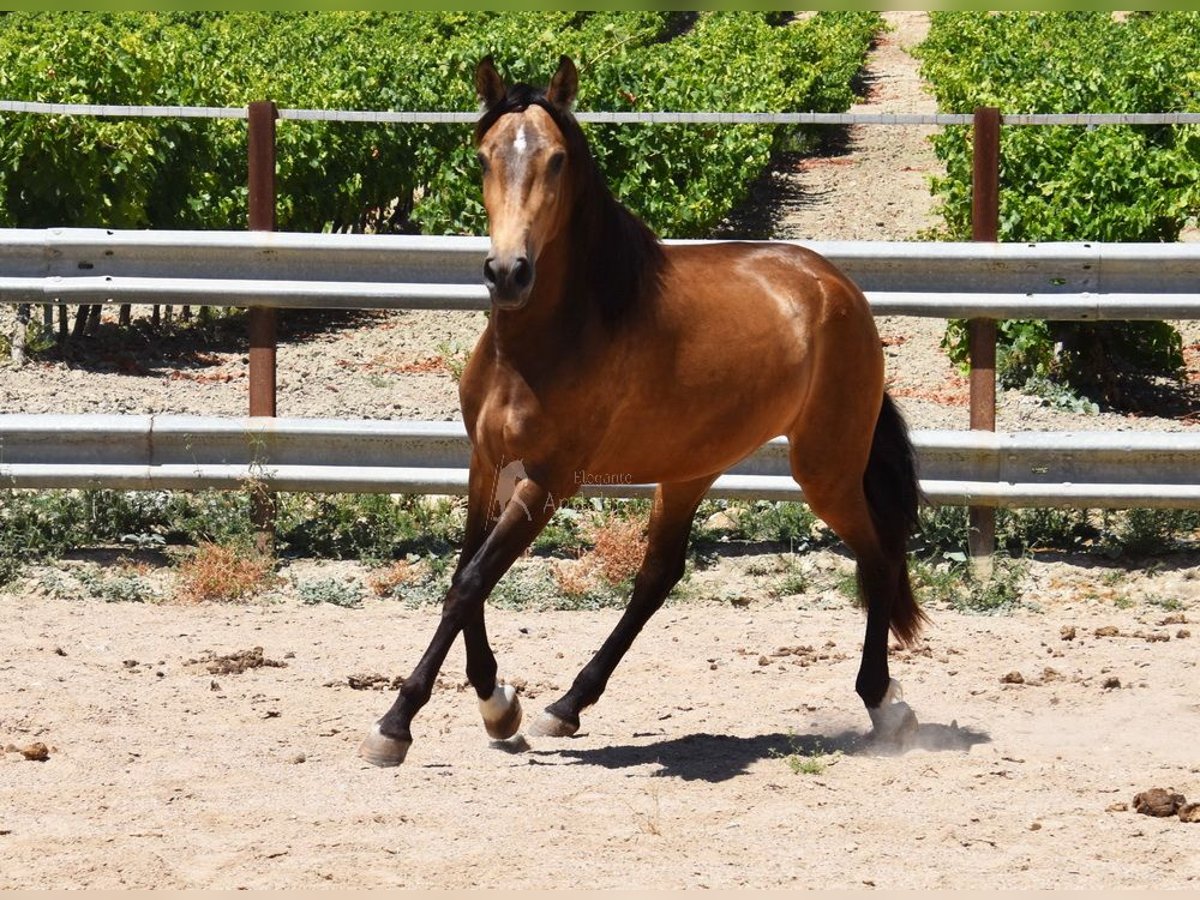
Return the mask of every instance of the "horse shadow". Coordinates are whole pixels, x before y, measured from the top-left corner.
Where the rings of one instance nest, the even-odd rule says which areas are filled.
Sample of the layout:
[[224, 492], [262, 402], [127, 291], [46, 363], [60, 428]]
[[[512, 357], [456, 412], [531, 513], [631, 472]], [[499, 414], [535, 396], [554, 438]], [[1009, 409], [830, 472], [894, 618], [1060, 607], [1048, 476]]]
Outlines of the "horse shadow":
[[717, 783], [745, 774], [751, 765], [767, 758], [817, 757], [840, 753], [849, 756], [894, 756], [917, 750], [932, 752], [967, 752], [975, 745], [992, 741], [988, 733], [953, 723], [947, 725], [932, 723], [921, 724], [902, 746], [877, 741], [861, 731], [846, 730], [832, 734], [797, 734], [777, 733], [749, 736], [739, 736], [698, 733], [641, 745], [612, 745], [602, 748], [538, 750], [526, 751], [533, 758], [560, 759], [571, 765], [585, 765], [617, 770], [657, 765], [656, 776]]

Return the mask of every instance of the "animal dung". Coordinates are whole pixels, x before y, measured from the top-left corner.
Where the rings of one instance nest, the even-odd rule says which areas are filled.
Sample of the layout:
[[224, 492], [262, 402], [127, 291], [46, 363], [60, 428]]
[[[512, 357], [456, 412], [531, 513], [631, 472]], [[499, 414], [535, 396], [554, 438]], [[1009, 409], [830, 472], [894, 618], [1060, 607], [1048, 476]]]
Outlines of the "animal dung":
[[1175, 792], [1171, 789], [1154, 788], [1138, 793], [1133, 799], [1133, 805], [1136, 812], [1153, 817], [1168, 817], [1176, 815], [1180, 808], [1186, 805], [1197, 808], [1200, 804], [1186, 804], [1186, 798], [1181, 794]]
[[50, 752], [46, 744], [40, 742], [36, 742], [19, 750], [26, 760], [43, 762], [49, 760]]

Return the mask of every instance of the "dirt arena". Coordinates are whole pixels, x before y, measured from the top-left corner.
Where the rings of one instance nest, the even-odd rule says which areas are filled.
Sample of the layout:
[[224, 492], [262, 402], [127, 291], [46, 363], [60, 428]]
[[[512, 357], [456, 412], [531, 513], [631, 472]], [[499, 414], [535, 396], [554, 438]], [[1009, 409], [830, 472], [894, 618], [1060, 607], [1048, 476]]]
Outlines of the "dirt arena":
[[[893, 652], [893, 669], [921, 722], [915, 748], [897, 757], [870, 745], [868, 719], [853, 692], [862, 619], [855, 608], [804, 610], [789, 602], [670, 605], [651, 623], [574, 739], [530, 739], [527, 749], [491, 745], [481, 726], [456, 647], [430, 704], [414, 725], [415, 742], [404, 767], [380, 771], [354, 755], [363, 731], [390, 703], [392, 691], [351, 688], [405, 674], [432, 630], [435, 614], [377, 600], [358, 610], [291, 605], [238, 607], [85, 603], [0, 597], [0, 702], [5, 740], [45, 744], [50, 758], [35, 762], [10, 749], [0, 760], [0, 888], [579, 887], [1175, 888], [1200, 885], [1199, 825], [1134, 813], [1134, 795], [1161, 786], [1199, 801], [1197, 636], [1182, 614], [1078, 600], [1045, 612], [983, 618], [936, 610], [928, 638], [915, 652]], [[528, 718], [557, 696], [617, 619], [608, 612], [492, 613], [489, 624], [504, 676], [522, 686]], [[259, 647], [241, 661], [283, 663], [245, 668], [204, 661]]]

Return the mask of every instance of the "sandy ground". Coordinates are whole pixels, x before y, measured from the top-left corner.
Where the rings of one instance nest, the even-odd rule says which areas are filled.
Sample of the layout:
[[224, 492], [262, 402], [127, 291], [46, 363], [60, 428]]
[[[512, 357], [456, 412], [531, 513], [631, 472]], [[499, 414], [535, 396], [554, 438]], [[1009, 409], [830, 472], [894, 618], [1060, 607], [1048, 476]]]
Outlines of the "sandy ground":
[[[403, 768], [374, 770], [353, 755], [363, 729], [390, 703], [390, 694], [347, 687], [347, 675], [402, 673], [421, 650], [432, 618], [379, 600], [360, 610], [293, 606], [212, 607], [96, 605], [8, 596], [0, 599], [1, 705], [8, 739], [48, 744], [49, 760], [35, 763], [9, 751], [0, 761], [0, 887], [735, 887], [1183, 887], [1200, 883], [1199, 825], [1108, 809], [1155, 785], [1200, 799], [1196, 646], [1160, 610], [1124, 611], [1080, 601], [994, 619], [936, 612], [929, 639], [913, 652], [893, 653], [893, 667], [921, 721], [916, 747], [902, 756], [879, 754], [853, 690], [862, 617], [851, 608], [812, 610], [784, 601], [746, 607], [697, 603], [669, 605], [644, 634], [575, 739], [533, 739], [523, 753], [492, 746], [481, 729], [456, 647], [431, 702], [414, 727], [416, 741]], [[617, 612], [525, 613], [498, 611], [488, 623], [505, 675], [523, 680], [528, 713], [555, 698], [614, 622]], [[192, 660], [256, 647], [287, 666], [213, 675]], [[1104, 625], [1118, 628], [1119, 637], [1094, 636]], [[1024, 684], [1001, 682], [1016, 670]]]
[[[431, 633], [436, 613], [370, 598], [362, 609], [300, 605], [293, 590], [274, 591], [243, 606], [114, 603], [46, 593], [36, 572], [0, 601], [0, 746], [47, 745], [48, 761], [28, 761], [17, 751], [0, 755], [0, 887], [702, 887], [1183, 887], [1200, 880], [1199, 825], [1108, 809], [1151, 787], [1169, 787], [1200, 801], [1195, 621], [1200, 617], [1200, 561], [1193, 555], [1110, 562], [1093, 556], [1034, 558], [1022, 583], [1022, 607], [1003, 617], [969, 615], [934, 606], [927, 644], [893, 654], [893, 667], [922, 723], [918, 744], [901, 756], [879, 753], [853, 688], [863, 620], [827, 580], [850, 564], [833, 550], [800, 556], [803, 566], [827, 574], [802, 594], [777, 599], [759, 558], [729, 555], [693, 578], [647, 630], [576, 739], [535, 741], [524, 753], [488, 746], [455, 648], [404, 768], [381, 772], [353, 755], [364, 728], [390, 704], [390, 692], [351, 689], [348, 676], [407, 674]], [[459, 414], [452, 367], [483, 326], [480, 314], [395, 314], [296, 325], [280, 347], [281, 415], [454, 419]], [[2, 372], [0, 398], [8, 411], [243, 413], [246, 401], [244, 337], [219, 333], [201, 347], [191, 338], [125, 342], [101, 334], [85, 355]], [[861, 128], [827, 155], [783, 163], [776, 174], [777, 236], [911, 239], [934, 222], [924, 180], [937, 164], [919, 132]], [[529, 713], [555, 698], [616, 620], [617, 612], [495, 612], [489, 622], [504, 676], [520, 681]], [[941, 323], [895, 319], [882, 322], [894, 391], [916, 427], [965, 427], [965, 389], [937, 346]], [[863, 108], [911, 112], [927, 104], [905, 48], [920, 40], [926, 17], [897, 11], [871, 62]], [[1188, 418], [1073, 417], [1006, 394], [1001, 401], [1001, 428], [1188, 428]], [[198, 659], [256, 648], [287, 666], [211, 675]], [[358, 564], [290, 561], [291, 583], [332, 573], [363, 578]]]

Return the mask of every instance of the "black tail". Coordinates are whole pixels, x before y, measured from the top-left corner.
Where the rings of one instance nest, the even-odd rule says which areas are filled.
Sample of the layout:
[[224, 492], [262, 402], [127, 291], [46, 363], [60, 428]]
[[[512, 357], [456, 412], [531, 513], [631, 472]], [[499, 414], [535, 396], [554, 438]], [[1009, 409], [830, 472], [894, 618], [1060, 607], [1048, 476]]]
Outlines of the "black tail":
[[909, 437], [907, 425], [892, 399], [885, 393], [875, 428], [868, 465], [862, 481], [873, 521], [885, 555], [890, 562], [900, 562], [898, 590], [890, 612], [890, 628], [902, 643], [909, 644], [915, 641], [927, 619], [914, 598], [908, 575], [906, 553], [908, 537], [918, 528], [918, 506], [922, 498], [917, 477], [915, 453]]

